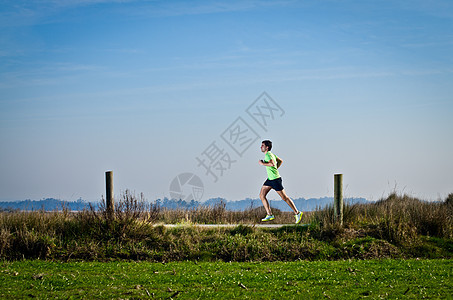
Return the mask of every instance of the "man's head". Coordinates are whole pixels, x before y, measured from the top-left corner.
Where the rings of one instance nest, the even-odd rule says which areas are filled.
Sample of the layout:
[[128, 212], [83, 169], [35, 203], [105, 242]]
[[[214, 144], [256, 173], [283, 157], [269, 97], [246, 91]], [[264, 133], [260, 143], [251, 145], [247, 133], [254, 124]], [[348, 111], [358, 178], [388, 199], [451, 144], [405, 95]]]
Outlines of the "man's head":
[[262, 147], [261, 145], [262, 152], [271, 151], [272, 147], [272, 142], [269, 140], [265, 140], [263, 141], [262, 142]]

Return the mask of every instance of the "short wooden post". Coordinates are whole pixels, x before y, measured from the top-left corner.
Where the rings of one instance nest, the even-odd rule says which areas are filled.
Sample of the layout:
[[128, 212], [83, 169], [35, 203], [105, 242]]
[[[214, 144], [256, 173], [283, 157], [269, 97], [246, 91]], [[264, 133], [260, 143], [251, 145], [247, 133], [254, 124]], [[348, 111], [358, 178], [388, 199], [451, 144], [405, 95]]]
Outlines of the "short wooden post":
[[341, 225], [343, 225], [343, 192], [342, 188], [343, 182], [343, 174], [335, 174], [334, 177], [334, 211], [336, 222], [337, 222]]
[[109, 219], [113, 219], [114, 215], [114, 202], [113, 183], [113, 171], [107, 171], [106, 174], [106, 208]]

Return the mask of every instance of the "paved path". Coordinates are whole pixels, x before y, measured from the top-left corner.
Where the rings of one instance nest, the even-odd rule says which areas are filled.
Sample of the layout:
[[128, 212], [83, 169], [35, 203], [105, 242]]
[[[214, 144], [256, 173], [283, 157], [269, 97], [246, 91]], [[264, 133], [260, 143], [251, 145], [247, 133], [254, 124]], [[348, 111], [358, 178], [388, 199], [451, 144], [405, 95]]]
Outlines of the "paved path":
[[310, 225], [311, 224], [258, 224], [157, 224], [157, 226], [160, 225], [171, 228], [189, 226], [207, 228], [223, 228], [236, 227], [240, 225], [246, 226], [248, 227], [269, 228], [280, 228], [286, 226], [297, 226], [306, 227]]

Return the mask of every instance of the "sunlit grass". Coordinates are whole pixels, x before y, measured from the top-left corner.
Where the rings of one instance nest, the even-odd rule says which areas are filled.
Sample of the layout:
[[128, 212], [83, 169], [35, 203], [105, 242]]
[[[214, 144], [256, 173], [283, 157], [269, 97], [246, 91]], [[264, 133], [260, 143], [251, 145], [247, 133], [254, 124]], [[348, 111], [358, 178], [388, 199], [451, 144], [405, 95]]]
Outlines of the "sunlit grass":
[[452, 260], [414, 260], [322, 261], [272, 262], [251, 263], [199, 262], [150, 263], [144, 262], [77, 262], [65, 263], [34, 260], [30, 261], [2, 262], [0, 274], [0, 299], [48, 298], [123, 299], [128, 298], [143, 299], [147, 298], [166, 299], [174, 298], [183, 299], [325, 299], [356, 299], [366, 297], [373, 299], [387, 298], [396, 299], [400, 298], [417, 299], [425, 298], [436, 299], [446, 299], [453, 294], [453, 287], [451, 280], [453, 265]]

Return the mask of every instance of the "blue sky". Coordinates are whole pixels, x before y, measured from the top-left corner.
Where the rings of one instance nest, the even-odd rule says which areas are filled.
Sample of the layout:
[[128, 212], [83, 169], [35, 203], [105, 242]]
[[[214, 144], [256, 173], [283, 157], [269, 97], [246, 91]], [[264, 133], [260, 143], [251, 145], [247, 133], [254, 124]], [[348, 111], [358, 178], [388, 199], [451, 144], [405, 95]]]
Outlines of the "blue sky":
[[[395, 190], [428, 200], [443, 198], [453, 191], [453, 140], [451, 136], [453, 125], [453, 4], [449, 1], [110, 1], [95, 0], [63, 1], [41, 0], [37, 1], [0, 1], [0, 200], [38, 199], [52, 197], [68, 200], [99, 200], [104, 191], [104, 172], [113, 169], [116, 195], [129, 188], [151, 200], [168, 196], [170, 183], [179, 174], [187, 172], [198, 175], [204, 185], [203, 201], [214, 196], [234, 200], [257, 196], [266, 176], [265, 169], [258, 165], [260, 140], [274, 140], [274, 152], [284, 160], [281, 172], [287, 192], [292, 197], [316, 197], [333, 196], [333, 173], [344, 173], [345, 195], [376, 200]], [[259, 135], [259, 140], [240, 156], [236, 155], [220, 136], [239, 116]], [[213, 141], [235, 161], [215, 182], [196, 161]], [[245, 111], [265, 91], [285, 112], [269, 122], [265, 131]]]

